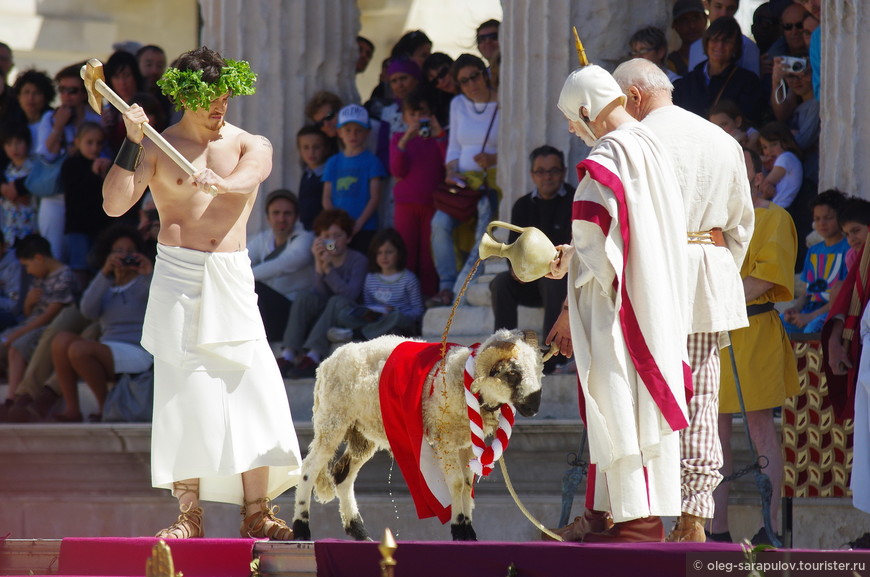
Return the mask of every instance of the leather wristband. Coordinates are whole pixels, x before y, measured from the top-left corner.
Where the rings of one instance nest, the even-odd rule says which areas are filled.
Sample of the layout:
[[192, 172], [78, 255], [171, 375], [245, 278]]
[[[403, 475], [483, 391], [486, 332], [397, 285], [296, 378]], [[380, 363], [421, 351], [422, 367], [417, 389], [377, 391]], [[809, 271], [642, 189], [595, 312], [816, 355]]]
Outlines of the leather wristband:
[[134, 172], [140, 163], [142, 158], [143, 146], [140, 144], [134, 143], [127, 138], [125, 138], [113, 163], [117, 165], [122, 169]]

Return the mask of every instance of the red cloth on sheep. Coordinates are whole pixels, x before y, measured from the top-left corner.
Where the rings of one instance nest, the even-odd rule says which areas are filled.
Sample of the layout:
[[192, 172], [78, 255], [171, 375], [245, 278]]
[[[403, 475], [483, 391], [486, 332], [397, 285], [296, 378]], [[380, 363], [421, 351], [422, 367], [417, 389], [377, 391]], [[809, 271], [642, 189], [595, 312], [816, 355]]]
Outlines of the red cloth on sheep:
[[[436, 516], [443, 524], [451, 519], [451, 496], [438, 461], [424, 434], [422, 408], [423, 386], [430, 371], [441, 359], [441, 344], [407, 341], [397, 346], [388, 358], [381, 373], [379, 391], [381, 411], [385, 430], [394, 457], [408, 486], [420, 519]], [[450, 343], [447, 350], [457, 345]]]

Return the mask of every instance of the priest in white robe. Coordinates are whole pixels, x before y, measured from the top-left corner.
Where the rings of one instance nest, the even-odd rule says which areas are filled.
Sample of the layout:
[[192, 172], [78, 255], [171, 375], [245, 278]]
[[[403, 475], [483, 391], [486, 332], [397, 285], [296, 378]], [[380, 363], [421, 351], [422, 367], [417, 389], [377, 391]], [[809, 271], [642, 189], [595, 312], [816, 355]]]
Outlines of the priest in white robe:
[[590, 542], [663, 541], [664, 534], [660, 516], [677, 516], [681, 512], [679, 431], [688, 425], [687, 396], [691, 395], [691, 375], [687, 362], [686, 338], [688, 326], [686, 231], [681, 194], [670, 160], [655, 136], [625, 112], [625, 97], [611, 75], [593, 64], [575, 71], [567, 79], [558, 104], [568, 120], [569, 130], [593, 148], [587, 158], [577, 166], [580, 182], [573, 201], [573, 244], [560, 246], [561, 256], [552, 266], [551, 278], [569, 275], [567, 306], [546, 340], [558, 344], [563, 355], [576, 357], [580, 393], [581, 415], [588, 429], [591, 461], [584, 516], [557, 532], [566, 540]]

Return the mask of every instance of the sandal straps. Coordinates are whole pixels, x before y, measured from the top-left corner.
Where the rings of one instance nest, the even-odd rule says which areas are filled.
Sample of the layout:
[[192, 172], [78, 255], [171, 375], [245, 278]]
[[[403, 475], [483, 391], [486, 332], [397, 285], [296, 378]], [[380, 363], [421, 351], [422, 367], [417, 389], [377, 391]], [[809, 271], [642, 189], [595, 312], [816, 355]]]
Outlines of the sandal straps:
[[[294, 536], [292, 529], [281, 519], [276, 516], [279, 510], [278, 506], [270, 506], [270, 500], [264, 497], [251, 501], [245, 501], [241, 509], [243, 519], [240, 531], [242, 537], [264, 538], [272, 540], [280, 540], [285, 541], [292, 540]], [[260, 510], [246, 516], [246, 506], [260, 504]]]
[[185, 495], [192, 493], [198, 498], [199, 494], [199, 479], [196, 479], [191, 482], [185, 481], [177, 481], [173, 483], [173, 495], [180, 500]]
[[155, 537], [162, 538], [198, 538], [204, 536], [203, 523], [202, 524], [203, 509], [200, 507], [193, 507], [190, 505], [180, 505], [181, 513], [175, 523], [157, 533]]

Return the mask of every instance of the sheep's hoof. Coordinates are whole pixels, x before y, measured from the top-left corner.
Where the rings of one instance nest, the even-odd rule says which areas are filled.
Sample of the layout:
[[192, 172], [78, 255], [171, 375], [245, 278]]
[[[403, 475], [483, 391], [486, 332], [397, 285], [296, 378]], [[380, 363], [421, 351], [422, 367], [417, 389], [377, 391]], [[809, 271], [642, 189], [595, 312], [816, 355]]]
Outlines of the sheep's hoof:
[[356, 515], [345, 528], [346, 534], [358, 541], [369, 540], [369, 535], [364, 526], [362, 518], [358, 515]]
[[477, 541], [476, 533], [470, 523], [459, 523], [457, 524], [451, 524], [451, 533], [453, 541]]
[[311, 537], [310, 526], [308, 522], [300, 519], [297, 519], [293, 521], [292, 529], [294, 536], [294, 540], [303, 541], [311, 541]]

